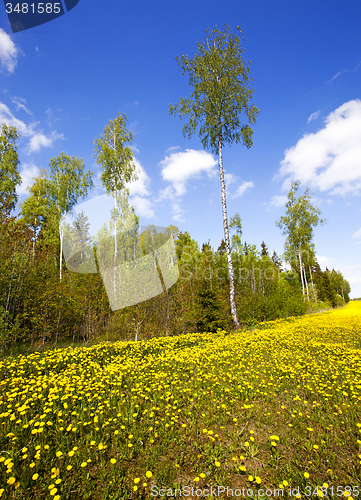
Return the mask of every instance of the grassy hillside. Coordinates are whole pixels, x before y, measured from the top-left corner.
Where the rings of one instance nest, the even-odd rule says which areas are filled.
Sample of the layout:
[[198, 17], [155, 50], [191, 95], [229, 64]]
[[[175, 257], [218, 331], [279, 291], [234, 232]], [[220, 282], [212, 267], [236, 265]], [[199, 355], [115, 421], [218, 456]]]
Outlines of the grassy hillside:
[[331, 495], [341, 497], [355, 494], [361, 475], [361, 302], [351, 302], [348, 306], [337, 310], [260, 324], [254, 332], [198, 334], [159, 338], [144, 342], [103, 343], [90, 348], [68, 348], [5, 359], [0, 365], [0, 499], [118, 499], [179, 498], [188, 492], [196, 498], [227, 498], [232, 496], [256, 498], [279, 496], [297, 498]]

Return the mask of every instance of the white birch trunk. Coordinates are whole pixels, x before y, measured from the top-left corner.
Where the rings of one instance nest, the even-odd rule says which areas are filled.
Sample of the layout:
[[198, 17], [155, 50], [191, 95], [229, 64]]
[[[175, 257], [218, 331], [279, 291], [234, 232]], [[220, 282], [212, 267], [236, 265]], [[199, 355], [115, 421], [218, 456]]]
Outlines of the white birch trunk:
[[298, 249], [299, 250], [298, 254], [299, 258], [300, 271], [301, 279], [302, 286], [303, 298], [305, 298], [305, 289], [303, 277], [303, 269], [301, 256], [300, 245]]
[[307, 298], [309, 301], [309, 290], [307, 280], [305, 269], [305, 267], [303, 263], [302, 264], [304, 276], [305, 285], [306, 289]]
[[317, 304], [317, 299], [316, 292], [314, 286], [312, 275], [312, 271], [310, 265], [309, 268], [310, 276], [311, 280], [312, 288], [314, 296], [315, 301]]
[[219, 163], [219, 167], [221, 186], [222, 205], [223, 219], [224, 233], [225, 237], [226, 251], [228, 266], [230, 286], [230, 304], [232, 317], [233, 321], [234, 329], [235, 330], [240, 328], [239, 321], [237, 313], [235, 301], [234, 278], [232, 259], [231, 252], [229, 236], [226, 202], [226, 198], [224, 176], [223, 170], [222, 147], [222, 137], [220, 133], [218, 140]]

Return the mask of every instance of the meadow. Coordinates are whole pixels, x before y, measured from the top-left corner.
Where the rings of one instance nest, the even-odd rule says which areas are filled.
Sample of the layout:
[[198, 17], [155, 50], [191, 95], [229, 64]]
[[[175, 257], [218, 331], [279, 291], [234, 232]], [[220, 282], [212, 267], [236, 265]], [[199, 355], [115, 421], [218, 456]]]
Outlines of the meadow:
[[0, 499], [38, 499], [71, 500], [178, 498], [182, 495], [192, 498], [233, 498], [274, 498], [357, 497], [361, 474], [361, 302], [351, 302], [346, 306], [336, 310], [258, 324], [253, 331], [206, 333], [157, 338], [146, 341], [103, 343], [87, 348], [69, 348], [5, 358], [0, 363]]

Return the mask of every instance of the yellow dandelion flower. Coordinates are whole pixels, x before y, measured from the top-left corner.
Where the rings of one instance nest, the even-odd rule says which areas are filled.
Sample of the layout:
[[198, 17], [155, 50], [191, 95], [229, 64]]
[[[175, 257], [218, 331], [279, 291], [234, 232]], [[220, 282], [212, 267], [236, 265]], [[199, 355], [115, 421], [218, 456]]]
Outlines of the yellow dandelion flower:
[[116, 459], [113, 458], [109, 461], [113, 464], [117, 463], [116, 462]]
[[249, 477], [248, 475], [248, 481], [253, 482], [254, 478], [254, 477], [250, 475]]
[[200, 479], [201, 478], [198, 477], [194, 478], [194, 482], [198, 482]]
[[7, 482], [7, 484], [11, 485], [15, 483], [16, 479], [14, 477], [10, 477]]
[[149, 478], [151, 478], [153, 474], [152, 473], [151, 471], [147, 471], [146, 473], [146, 477]]
[[256, 476], [256, 482], [257, 484], [261, 484], [262, 481], [260, 477]]
[[140, 478], [135, 478], [134, 481], [135, 484], [138, 484], [140, 482]]
[[134, 492], [138, 490], [138, 486], [134, 485], [133, 488], [133, 490]]
[[38, 479], [39, 475], [39, 473], [38, 475], [37, 473], [33, 475], [32, 478], [34, 480]]
[[81, 465], [82, 469], [83, 468], [87, 466], [87, 462], [82, 462]]

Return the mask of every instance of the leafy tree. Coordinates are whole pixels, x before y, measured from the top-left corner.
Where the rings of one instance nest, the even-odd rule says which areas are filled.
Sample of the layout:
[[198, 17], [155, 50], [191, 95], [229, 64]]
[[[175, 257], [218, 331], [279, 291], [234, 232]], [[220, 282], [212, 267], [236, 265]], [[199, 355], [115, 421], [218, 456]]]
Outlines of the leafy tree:
[[10, 207], [13, 211], [18, 200], [18, 197], [16, 193], [16, 186], [21, 184], [21, 177], [17, 168], [20, 162], [18, 156], [16, 142], [20, 137], [15, 126], [9, 126], [4, 123], [2, 126], [0, 137], [0, 212], [3, 212], [6, 207]]
[[[249, 87], [249, 83], [252, 78], [249, 73], [249, 67], [242, 57], [245, 51], [240, 45], [241, 30], [237, 26], [238, 36], [229, 32], [229, 28], [226, 24], [222, 31], [206, 29], [206, 41], [198, 44], [198, 52], [192, 60], [185, 54], [176, 60], [183, 75], [188, 72], [190, 85], [194, 87], [190, 99], [181, 98], [179, 104], [170, 106], [169, 113], [174, 115], [178, 113], [180, 118], [189, 116], [189, 121], [183, 128], [183, 135], [190, 138], [199, 126], [199, 136], [205, 148], [210, 148], [213, 153], [218, 155], [221, 186], [223, 221], [230, 285], [230, 301], [232, 318], [235, 330], [239, 328], [239, 322], [236, 308], [233, 269], [229, 236], [222, 152], [223, 145], [242, 142], [249, 149], [252, 145], [252, 138], [253, 132], [250, 125], [254, 124], [259, 111], [250, 101], [254, 91]], [[239, 115], [244, 111], [249, 124], [242, 125]]]
[[303, 295], [304, 297], [307, 289], [307, 298], [309, 298], [304, 259], [301, 253], [309, 251], [313, 236], [313, 228], [320, 224], [325, 223], [325, 219], [321, 219], [319, 216], [321, 212], [319, 208], [312, 205], [308, 188], [304, 194], [297, 199], [296, 194], [300, 185], [300, 181], [296, 181], [291, 185], [291, 189], [287, 196], [288, 200], [286, 204], [286, 216], [280, 217], [276, 224], [283, 232], [287, 236], [285, 248], [286, 248], [286, 256], [288, 261], [292, 261], [292, 255], [298, 258]]
[[50, 211], [51, 199], [50, 200], [51, 184], [49, 180], [48, 181], [46, 170], [42, 169], [39, 176], [34, 179], [34, 184], [30, 187], [27, 188], [30, 194], [20, 205], [22, 219], [33, 232], [33, 260], [35, 257], [35, 246], [39, 233], [46, 218]]
[[241, 245], [242, 227], [241, 218], [238, 212], [230, 219], [229, 228], [230, 228], [235, 230], [235, 234], [232, 237], [232, 247], [236, 252], [238, 256], [241, 252]]
[[[125, 185], [125, 184], [131, 181], [137, 180], [136, 168], [134, 162], [132, 150], [128, 145], [132, 143], [134, 136], [132, 131], [128, 132], [126, 126], [127, 117], [118, 113], [117, 117], [106, 125], [100, 139], [94, 139], [95, 151], [94, 156], [102, 171], [101, 178], [102, 183], [108, 193], [112, 193], [114, 198], [114, 217], [113, 221], [114, 225], [114, 266], [116, 265], [117, 253], [117, 219], [119, 215], [117, 208], [117, 194], [121, 191], [126, 194], [130, 194]], [[116, 297], [116, 280], [114, 275], [114, 292]]]
[[[50, 176], [51, 184], [48, 185], [51, 192], [51, 196], [56, 208], [59, 223], [65, 213], [69, 212], [77, 202], [79, 197], [85, 198], [88, 193], [88, 189], [95, 186], [92, 180], [92, 171], [87, 171], [84, 175], [84, 164], [81, 158], [70, 156], [63, 152], [58, 156], [51, 159], [49, 164], [50, 168]], [[59, 224], [60, 242], [60, 258], [59, 262], [60, 272], [60, 281], [62, 278], [62, 255], [63, 233], [63, 224]]]

